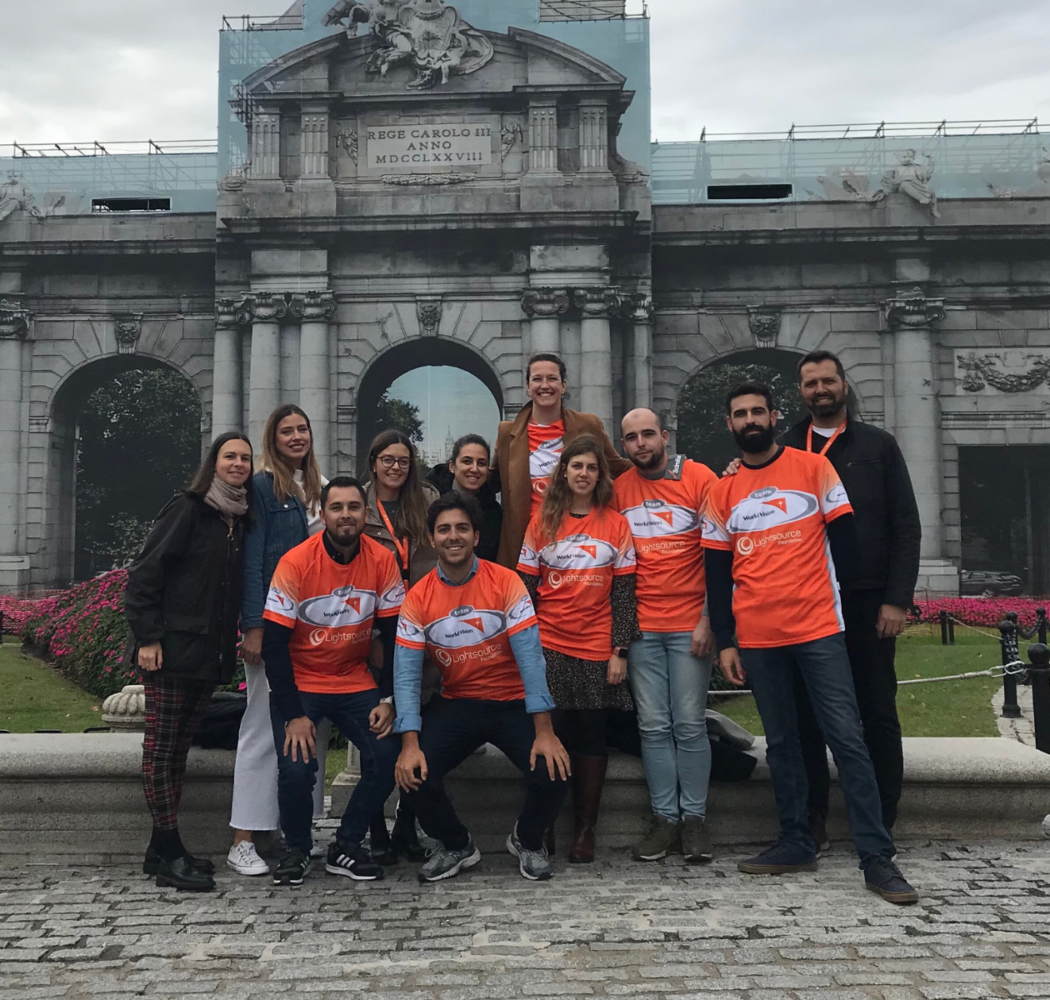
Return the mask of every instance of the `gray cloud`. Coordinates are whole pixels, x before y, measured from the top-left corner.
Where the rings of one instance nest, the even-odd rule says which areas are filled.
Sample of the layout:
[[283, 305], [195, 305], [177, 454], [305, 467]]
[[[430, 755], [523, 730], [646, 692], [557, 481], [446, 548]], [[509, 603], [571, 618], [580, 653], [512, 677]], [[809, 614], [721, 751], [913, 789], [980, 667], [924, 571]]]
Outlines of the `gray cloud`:
[[[710, 132], [785, 130], [793, 122], [809, 124], [890, 120], [1008, 118], [1038, 115], [1050, 120], [1050, 19], [1046, 0], [886, 0], [860, 8], [847, 0], [712, 0], [651, 0], [655, 136], [664, 141], [696, 138], [705, 124]], [[216, 117], [218, 31], [225, 3], [212, 0], [97, 0], [90, 4], [53, 0], [46, 4], [9, 0], [4, 11], [3, 50], [4, 73], [0, 79], [0, 142], [24, 142], [213, 137]], [[239, 13], [273, 14], [283, 5], [273, 0], [238, 0]]]

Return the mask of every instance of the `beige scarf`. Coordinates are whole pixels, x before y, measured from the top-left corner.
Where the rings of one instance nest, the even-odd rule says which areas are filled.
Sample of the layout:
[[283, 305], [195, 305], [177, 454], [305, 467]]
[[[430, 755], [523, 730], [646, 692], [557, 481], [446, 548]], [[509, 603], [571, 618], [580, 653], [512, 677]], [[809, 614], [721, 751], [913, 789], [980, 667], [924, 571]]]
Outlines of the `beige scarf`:
[[242, 486], [232, 486], [221, 479], [218, 475], [214, 475], [209, 489], [204, 498], [204, 502], [219, 511], [228, 524], [232, 525], [235, 517], [242, 516], [247, 512], [246, 488]]

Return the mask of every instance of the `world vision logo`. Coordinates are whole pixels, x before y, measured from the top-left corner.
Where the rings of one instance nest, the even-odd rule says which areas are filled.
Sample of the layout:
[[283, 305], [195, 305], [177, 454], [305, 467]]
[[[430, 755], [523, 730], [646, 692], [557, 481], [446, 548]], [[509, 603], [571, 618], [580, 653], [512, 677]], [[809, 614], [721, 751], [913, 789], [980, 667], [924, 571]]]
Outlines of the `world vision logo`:
[[730, 534], [739, 534], [768, 531], [813, 516], [819, 509], [817, 497], [806, 492], [795, 490], [781, 490], [775, 487], [769, 487], [755, 492], [734, 506], [727, 526]]
[[662, 500], [647, 500], [641, 505], [622, 512], [628, 521], [633, 535], [638, 538], [651, 538], [672, 535], [684, 534], [699, 529], [700, 521], [697, 511], [687, 507], [667, 503]]
[[349, 587], [338, 588], [329, 594], [309, 599], [300, 603], [299, 618], [307, 624], [332, 628], [338, 628], [360, 624], [373, 618], [377, 604], [377, 596], [375, 592]]
[[568, 536], [555, 543], [546, 546], [541, 552], [541, 561], [546, 568], [563, 573], [579, 570], [590, 570], [614, 565], [618, 554], [617, 547], [604, 540], [594, 538], [587, 534], [577, 534]]
[[426, 641], [439, 649], [457, 649], [481, 644], [505, 631], [506, 627], [506, 620], [503, 614], [494, 610], [477, 609], [472, 606], [461, 606], [446, 616], [429, 625], [426, 630]]

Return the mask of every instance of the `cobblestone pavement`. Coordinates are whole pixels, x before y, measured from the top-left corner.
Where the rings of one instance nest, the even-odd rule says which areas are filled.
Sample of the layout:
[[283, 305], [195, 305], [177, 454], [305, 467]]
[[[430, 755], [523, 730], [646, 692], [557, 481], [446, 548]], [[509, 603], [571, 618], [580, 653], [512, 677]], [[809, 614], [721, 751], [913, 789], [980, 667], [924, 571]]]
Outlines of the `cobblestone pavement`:
[[905, 846], [900, 863], [924, 895], [918, 907], [895, 908], [864, 889], [853, 859], [842, 848], [825, 857], [817, 874], [758, 879], [736, 873], [737, 850], [705, 868], [686, 868], [680, 858], [650, 865], [634, 864], [620, 853], [603, 852], [594, 866], [560, 865], [554, 882], [539, 884], [522, 881], [510, 856], [490, 854], [472, 872], [437, 886], [419, 886], [413, 866], [398, 866], [380, 883], [354, 884], [316, 870], [301, 889], [277, 889], [268, 882], [220, 872], [220, 891], [202, 896], [162, 890], [127, 868], [63, 870], [42, 866], [0, 870], [0, 1000], [174, 996], [360, 998], [369, 993], [386, 1000], [468, 1000], [568, 996], [652, 998], [716, 997], [722, 1000], [945, 1000], [991, 997], [1050, 997], [1050, 851], [1045, 843]]

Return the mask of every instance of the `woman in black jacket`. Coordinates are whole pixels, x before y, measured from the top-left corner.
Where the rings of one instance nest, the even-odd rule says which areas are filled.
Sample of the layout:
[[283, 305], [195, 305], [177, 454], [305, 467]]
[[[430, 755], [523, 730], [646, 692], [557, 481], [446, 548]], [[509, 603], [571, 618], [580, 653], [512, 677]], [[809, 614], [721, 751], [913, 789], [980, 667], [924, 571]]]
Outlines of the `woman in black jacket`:
[[490, 447], [484, 438], [476, 434], [468, 434], [456, 440], [448, 463], [434, 466], [426, 480], [443, 495], [453, 491], [477, 500], [482, 510], [483, 522], [476, 554], [479, 558], [494, 561], [498, 553], [503, 514], [501, 506], [487, 481], [491, 455]]
[[143, 866], [144, 873], [156, 875], [156, 885], [191, 890], [214, 889], [212, 862], [191, 856], [182, 843], [178, 829], [177, 813], [191, 740], [217, 684], [231, 681], [236, 663], [242, 575], [241, 544], [251, 504], [252, 446], [243, 434], [228, 431], [217, 439], [187, 489], [176, 494], [159, 514], [142, 551], [129, 570], [124, 609], [133, 636], [136, 664], [142, 669], [146, 703], [146, 726], [143, 747], [144, 791], [153, 822], [153, 833]]

